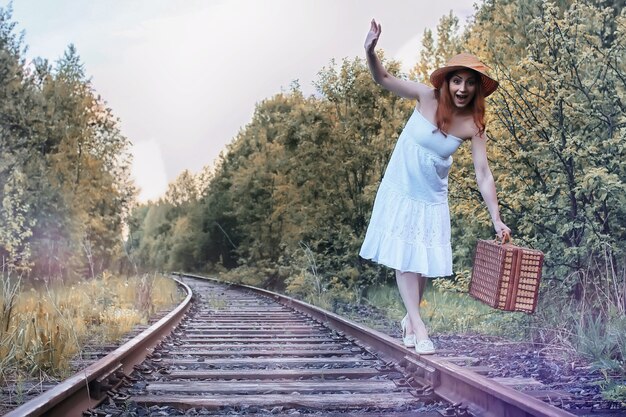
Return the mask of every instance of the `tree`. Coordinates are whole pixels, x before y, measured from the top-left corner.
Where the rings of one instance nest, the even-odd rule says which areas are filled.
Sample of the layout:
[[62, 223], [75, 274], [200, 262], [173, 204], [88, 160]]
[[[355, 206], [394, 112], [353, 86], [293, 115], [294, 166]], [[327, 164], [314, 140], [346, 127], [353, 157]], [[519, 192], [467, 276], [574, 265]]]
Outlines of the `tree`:
[[420, 51], [420, 60], [411, 70], [409, 74], [410, 78], [420, 82], [430, 84], [429, 78], [431, 73], [436, 69], [442, 66], [453, 56], [463, 51], [463, 43], [458, 24], [458, 18], [450, 11], [448, 15], [442, 16], [437, 26], [437, 39], [435, 43], [431, 29], [425, 29], [422, 41], [422, 47]]
[[41, 168], [42, 164], [36, 150], [42, 138], [35, 133], [43, 115], [40, 101], [36, 89], [24, 68], [24, 61], [22, 57], [25, 48], [22, 37], [15, 34], [15, 23], [11, 21], [12, 11], [10, 5], [7, 9], [0, 8], [0, 138], [0, 215], [0, 222], [3, 226], [0, 236], [0, 254], [4, 271], [24, 273], [32, 266], [30, 242], [32, 238], [34, 224], [30, 216], [33, 205], [33, 186], [42, 176]]
[[9, 226], [0, 233], [0, 254], [8, 259], [9, 264], [31, 275], [49, 278], [88, 274], [92, 276], [112, 265], [121, 254], [122, 222], [134, 197], [134, 190], [129, 177], [130, 158], [127, 151], [129, 143], [120, 133], [117, 120], [86, 77], [76, 49], [71, 44], [54, 69], [40, 57], [27, 66], [21, 57], [24, 47], [21, 36], [15, 35], [15, 23], [11, 22], [11, 8], [0, 9], [0, 133], [2, 137], [0, 144], [0, 221]]
[[38, 213], [40, 213], [37, 251], [45, 266], [40, 273], [65, 275], [71, 271], [82, 270], [93, 276], [111, 265], [113, 260], [121, 255], [121, 231], [123, 219], [134, 196], [134, 191], [129, 178], [130, 158], [128, 152], [129, 141], [120, 134], [117, 120], [101, 98], [97, 96], [85, 74], [76, 49], [71, 44], [62, 58], [58, 61], [55, 72], [39, 71], [44, 74], [40, 83], [47, 113], [44, 129], [45, 142], [41, 149], [46, 161], [47, 180], [52, 191], [46, 199], [40, 201]]
[[175, 180], [175, 181], [169, 184], [165, 196], [165, 200], [169, 203], [175, 206], [181, 206], [187, 204], [192, 204], [197, 201], [201, 192], [198, 179], [191, 173], [187, 170], [184, 170]]

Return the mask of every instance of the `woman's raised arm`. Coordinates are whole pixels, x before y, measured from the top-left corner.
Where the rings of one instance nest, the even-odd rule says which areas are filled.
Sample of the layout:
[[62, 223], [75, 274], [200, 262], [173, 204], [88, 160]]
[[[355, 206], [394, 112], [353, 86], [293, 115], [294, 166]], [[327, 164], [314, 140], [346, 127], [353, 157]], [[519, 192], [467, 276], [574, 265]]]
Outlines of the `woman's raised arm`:
[[420, 83], [400, 79], [390, 74], [383, 66], [375, 52], [375, 48], [381, 33], [381, 25], [372, 18], [370, 29], [366, 37], [364, 46], [366, 53], [367, 63], [373, 78], [376, 82], [386, 89], [404, 98], [415, 99], [419, 101], [428, 94], [433, 94], [432, 88]]

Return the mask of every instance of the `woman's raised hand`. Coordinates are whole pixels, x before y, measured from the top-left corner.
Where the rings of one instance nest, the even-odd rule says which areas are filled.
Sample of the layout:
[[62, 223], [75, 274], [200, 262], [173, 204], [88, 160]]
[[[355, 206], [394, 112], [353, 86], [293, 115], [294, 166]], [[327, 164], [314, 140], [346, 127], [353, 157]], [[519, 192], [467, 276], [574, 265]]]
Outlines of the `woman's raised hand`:
[[376, 23], [375, 19], [372, 19], [370, 29], [366, 37], [365, 43], [364, 45], [366, 52], [370, 52], [374, 50], [378, 40], [381, 33], [381, 24]]

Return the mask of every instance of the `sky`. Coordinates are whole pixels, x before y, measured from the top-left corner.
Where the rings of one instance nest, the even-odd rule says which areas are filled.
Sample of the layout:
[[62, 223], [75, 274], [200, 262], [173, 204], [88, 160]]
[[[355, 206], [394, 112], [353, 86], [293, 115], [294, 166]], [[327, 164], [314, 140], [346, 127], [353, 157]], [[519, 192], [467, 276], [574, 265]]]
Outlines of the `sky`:
[[[132, 143], [133, 162], [132, 175], [140, 190], [139, 201], [155, 200], [165, 193], [168, 184], [184, 170], [197, 174], [205, 166], [212, 166], [220, 154], [251, 119], [257, 103], [289, 88], [296, 79], [305, 95], [316, 93], [313, 84], [319, 71], [334, 59], [339, 63], [344, 58], [364, 57], [363, 43], [372, 17], [383, 25], [378, 47], [384, 49], [387, 56], [400, 60], [407, 70], [417, 62], [423, 33], [427, 27], [434, 31], [441, 16], [453, 11], [463, 25], [472, 13], [474, 0], [262, 0], [13, 0], [13, 19], [19, 31], [24, 31], [24, 42], [28, 46], [27, 59], [38, 57], [54, 62], [61, 57], [69, 44], [75, 45], [94, 88], [120, 120], [121, 131]], [[0, 7], [7, 7], [8, 1], [0, 0]]]

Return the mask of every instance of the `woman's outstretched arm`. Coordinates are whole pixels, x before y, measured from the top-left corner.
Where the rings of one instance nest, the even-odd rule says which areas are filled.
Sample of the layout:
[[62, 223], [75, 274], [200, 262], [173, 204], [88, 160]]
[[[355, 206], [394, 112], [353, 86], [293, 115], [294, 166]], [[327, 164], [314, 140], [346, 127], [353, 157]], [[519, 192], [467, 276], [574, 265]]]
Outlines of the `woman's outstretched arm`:
[[472, 155], [476, 176], [478, 186], [490, 214], [494, 228], [498, 236], [502, 238], [504, 233], [510, 234], [510, 229], [504, 224], [500, 218], [495, 183], [493, 176], [488, 164], [486, 148], [486, 137], [482, 134], [478, 134], [472, 138]]
[[428, 94], [433, 95], [432, 88], [420, 83], [400, 79], [390, 74], [383, 66], [375, 52], [375, 48], [381, 33], [381, 25], [372, 18], [370, 29], [368, 33], [364, 44], [368, 66], [375, 81], [383, 87], [402, 97], [419, 100]]

